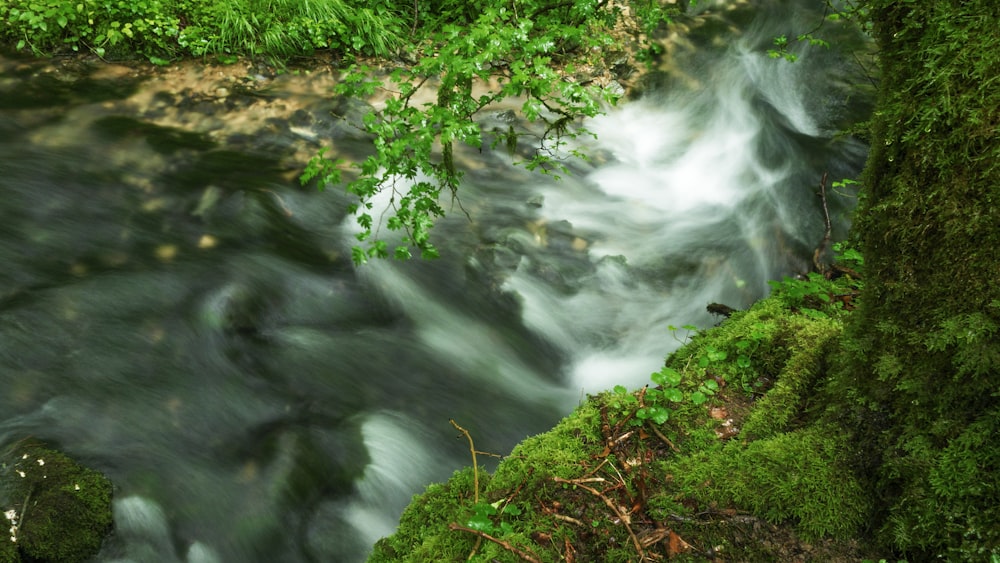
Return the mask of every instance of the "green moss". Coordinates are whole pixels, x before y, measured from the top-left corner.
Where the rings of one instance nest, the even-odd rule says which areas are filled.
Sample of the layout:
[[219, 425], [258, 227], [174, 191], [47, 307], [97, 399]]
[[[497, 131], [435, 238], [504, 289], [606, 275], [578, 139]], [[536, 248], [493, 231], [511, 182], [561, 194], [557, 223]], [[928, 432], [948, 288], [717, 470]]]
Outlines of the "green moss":
[[743, 437], [751, 439], [763, 438], [775, 435], [792, 427], [795, 418], [807, 412], [817, 396], [817, 390], [826, 374], [826, 358], [838, 342], [842, 332], [841, 322], [830, 319], [808, 319], [800, 318], [782, 323], [784, 332], [775, 342], [787, 349], [789, 357], [780, 371], [773, 386], [744, 420]]
[[720, 452], [678, 458], [670, 467], [671, 473], [682, 490], [700, 503], [744, 510], [773, 523], [793, 520], [804, 537], [814, 539], [823, 536], [849, 537], [856, 532], [869, 507], [862, 488], [841, 461], [848, 446], [844, 436], [836, 428], [816, 425], [806, 428], [747, 443], [732, 441]]
[[568, 479], [579, 477], [581, 473], [581, 460], [585, 460], [599, 452], [604, 447], [599, 428], [601, 423], [598, 405], [589, 401], [577, 409], [572, 415], [565, 418], [549, 432], [528, 438], [521, 442], [499, 466], [488, 490], [497, 491], [513, 489], [529, 481], [536, 481], [557, 477]]
[[[481, 504], [496, 503], [501, 508], [494, 518], [499, 531], [501, 523], [507, 525], [502, 534], [503, 540], [514, 546], [525, 546], [546, 554], [546, 546], [538, 544], [531, 536], [533, 531], [557, 528], [550, 517], [532, 503], [521, 499], [549, 499], [553, 497], [552, 489], [561, 490], [553, 481], [553, 477], [578, 478], [584, 470], [581, 462], [588, 459], [601, 448], [597, 410], [592, 403], [584, 405], [549, 432], [526, 439], [500, 464], [494, 477], [480, 471]], [[468, 525], [475, 512], [473, 469], [467, 468], [454, 474], [447, 483], [430, 485], [423, 494], [416, 496], [402, 515], [396, 534], [377, 542], [369, 562], [464, 560], [475, 546], [475, 536], [466, 532], [450, 529], [449, 524]], [[478, 560], [514, 560], [511, 552], [492, 542], [483, 542], [476, 551]], [[564, 530], [556, 534], [568, 534], [567, 539], [576, 535]], [[510, 511], [504, 499], [512, 499]], [[512, 491], [526, 491], [519, 495], [512, 495]]]
[[989, 560], [991, 555], [1000, 555], [1000, 449], [994, 444], [1000, 427], [1000, 408], [982, 414], [945, 448], [938, 450], [930, 441], [914, 438], [907, 442], [907, 455], [888, 462], [888, 469], [905, 484], [899, 494], [899, 504], [907, 509], [894, 511], [890, 516], [887, 530], [897, 545], [924, 552], [938, 553], [956, 560]]
[[[431, 484], [422, 494], [415, 496], [402, 515], [399, 527], [393, 535], [379, 541], [375, 546], [369, 562], [408, 561], [413, 562], [426, 561], [460, 560], [471, 551], [474, 541], [471, 537], [457, 534], [448, 529], [448, 524], [460, 520], [466, 520], [472, 515], [473, 493], [473, 468], [467, 468], [455, 473], [446, 484]], [[480, 479], [487, 477], [480, 474]]]
[[105, 535], [109, 532], [112, 520], [111, 505], [112, 485], [102, 474], [82, 466], [66, 456], [33, 441], [21, 441], [4, 451], [0, 479], [0, 508], [12, 515], [17, 522], [16, 543], [21, 556], [33, 561], [71, 562], [88, 560], [98, 550]]
[[[943, 556], [969, 560], [988, 560], [984, 553], [1000, 554], [995, 508], [1000, 502], [996, 488], [1000, 443], [981, 434], [988, 427], [981, 418], [1000, 409], [996, 385], [1000, 367], [1000, 214], [1000, 137], [1000, 91], [995, 84], [1000, 59], [999, 5], [987, 0], [960, 2], [876, 0], [870, 8], [879, 45], [883, 80], [873, 127], [872, 149], [863, 179], [865, 188], [853, 230], [865, 259], [866, 284], [857, 313], [851, 319], [843, 355], [849, 360], [836, 374], [837, 402], [831, 407], [851, 415], [842, 421], [866, 450], [855, 470], [866, 479], [879, 507], [872, 519], [880, 544], [917, 560]], [[966, 479], [970, 463], [975, 463], [977, 479]], [[993, 521], [984, 527], [984, 515], [992, 515]], [[949, 482], [946, 476], [954, 472], [959, 478]]]

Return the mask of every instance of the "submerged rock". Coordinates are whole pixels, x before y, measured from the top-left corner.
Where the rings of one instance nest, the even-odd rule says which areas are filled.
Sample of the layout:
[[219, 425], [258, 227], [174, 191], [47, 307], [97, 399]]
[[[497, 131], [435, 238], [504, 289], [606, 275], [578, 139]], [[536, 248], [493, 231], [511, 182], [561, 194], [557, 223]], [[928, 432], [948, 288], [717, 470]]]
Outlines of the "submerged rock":
[[0, 537], [0, 561], [11, 562], [27, 561], [68, 563], [87, 560], [97, 552], [112, 523], [111, 501], [112, 485], [103, 474], [83, 466], [68, 457], [33, 440], [24, 440], [7, 447], [0, 455], [0, 507], [4, 514], [9, 533]]

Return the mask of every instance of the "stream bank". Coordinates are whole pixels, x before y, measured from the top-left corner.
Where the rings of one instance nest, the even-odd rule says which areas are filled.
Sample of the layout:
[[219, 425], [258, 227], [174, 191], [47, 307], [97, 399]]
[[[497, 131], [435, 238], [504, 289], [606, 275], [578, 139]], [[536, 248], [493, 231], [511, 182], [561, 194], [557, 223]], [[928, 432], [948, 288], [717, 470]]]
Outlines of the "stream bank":
[[[859, 539], [869, 502], [849, 468], [850, 448], [839, 429], [818, 423], [830, 354], [835, 352], [849, 308], [816, 298], [820, 295], [857, 295], [856, 280], [847, 277], [813, 292], [811, 304], [804, 304], [789, 283], [748, 310], [736, 312], [717, 327], [691, 335], [691, 341], [668, 358], [659, 384], [632, 392], [620, 388], [591, 397], [549, 432], [526, 439], [511, 451], [492, 474], [474, 466], [459, 471], [445, 483], [431, 485], [405, 509], [398, 532], [378, 543], [369, 562], [458, 560], [513, 561], [859, 561], [866, 554]], [[658, 421], [651, 414], [656, 408], [667, 411]]]

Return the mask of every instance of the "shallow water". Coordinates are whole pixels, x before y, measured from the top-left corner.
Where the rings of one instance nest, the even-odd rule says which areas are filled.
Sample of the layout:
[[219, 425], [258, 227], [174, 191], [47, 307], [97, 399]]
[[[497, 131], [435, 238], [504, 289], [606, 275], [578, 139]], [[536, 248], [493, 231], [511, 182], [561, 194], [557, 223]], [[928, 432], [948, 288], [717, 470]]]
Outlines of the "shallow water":
[[[818, 181], [854, 176], [867, 150], [855, 139], [834, 136], [838, 127], [864, 117], [866, 103], [850, 60], [836, 50], [804, 49], [795, 65], [769, 59], [764, 52], [773, 36], [811, 27], [817, 15], [792, 2], [761, 2], [755, 5], [722, 3], [685, 22], [691, 39], [673, 43], [651, 92], [593, 121], [595, 163], [574, 165], [576, 174], [557, 182], [511, 166], [505, 153], [464, 154], [472, 168], [461, 201], [473, 219], [456, 212], [435, 231], [445, 258], [433, 262], [375, 263], [356, 270], [348, 259], [353, 226], [344, 219], [344, 195], [301, 188], [295, 179], [304, 159], [329, 138], [343, 155], [363, 154], [368, 141], [329, 113], [359, 114], [362, 108], [326, 97], [330, 74], [263, 76], [251, 68], [231, 68], [211, 77], [191, 66], [153, 77], [120, 66], [65, 73], [54, 63], [0, 59], [0, 345], [0, 442], [36, 435], [109, 474], [116, 484], [116, 533], [101, 552], [100, 561], [360, 561], [375, 539], [391, 532], [410, 495], [468, 463], [466, 445], [447, 421], [454, 419], [471, 432], [479, 449], [505, 454], [521, 438], [550, 428], [590, 391], [643, 384], [677, 343], [667, 326], [717, 322], [704, 308], [711, 301], [742, 308], [767, 293], [767, 280], [805, 271], [824, 228]], [[831, 196], [835, 238], [843, 237], [852, 200]], [[264, 89], [241, 88], [252, 81], [266, 81]]]

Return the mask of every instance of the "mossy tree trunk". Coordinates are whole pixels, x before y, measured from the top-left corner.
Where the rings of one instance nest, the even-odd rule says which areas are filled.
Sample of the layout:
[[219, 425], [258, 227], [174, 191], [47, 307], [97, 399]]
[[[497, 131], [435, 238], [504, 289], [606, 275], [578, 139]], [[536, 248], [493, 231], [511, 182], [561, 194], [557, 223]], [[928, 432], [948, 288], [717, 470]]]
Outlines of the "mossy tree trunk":
[[840, 416], [858, 428], [858, 436], [869, 447], [858, 466], [872, 484], [881, 506], [873, 519], [876, 537], [916, 560], [935, 555], [971, 560], [989, 560], [988, 552], [1000, 555], [1000, 446], [995, 437], [1000, 429], [1000, 137], [1000, 4], [992, 0], [872, 0], [871, 9], [883, 73], [878, 109], [873, 120], [873, 140], [854, 235], [866, 261], [866, 277], [861, 308], [853, 318], [846, 346], [849, 368], [841, 375], [841, 398], [849, 397]]

